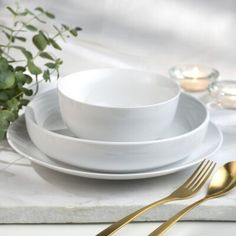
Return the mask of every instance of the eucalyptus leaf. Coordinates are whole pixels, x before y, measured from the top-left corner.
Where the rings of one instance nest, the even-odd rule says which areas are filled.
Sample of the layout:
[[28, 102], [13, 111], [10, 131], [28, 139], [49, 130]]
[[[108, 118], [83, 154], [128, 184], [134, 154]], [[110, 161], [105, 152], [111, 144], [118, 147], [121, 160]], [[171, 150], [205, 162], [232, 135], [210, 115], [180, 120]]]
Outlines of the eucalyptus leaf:
[[54, 61], [54, 58], [47, 52], [41, 52], [39, 55], [40, 57], [50, 60]]
[[13, 96], [14, 98], [19, 92], [18, 88], [17, 88], [14, 86], [13, 88], [2, 90], [5, 94], [6, 93], [10, 100]]
[[38, 75], [42, 73], [42, 70], [37, 66], [36, 66], [32, 60], [29, 60], [27, 65], [29, 70], [31, 74], [36, 75]]
[[13, 72], [9, 71], [0, 71], [0, 89], [7, 89], [12, 87], [15, 83], [15, 77]]
[[23, 42], [26, 42], [26, 38], [24, 37], [15, 36], [14, 38]]
[[1, 112], [0, 110], [0, 115], [1, 119], [3, 119], [9, 121], [14, 121], [15, 117], [15, 116], [14, 112], [7, 110], [2, 110]]
[[33, 94], [33, 90], [32, 89], [22, 88], [22, 92], [23, 91], [25, 95], [30, 96], [34, 95]]
[[2, 101], [6, 101], [10, 98], [9, 97], [5, 91], [3, 90], [4, 91], [0, 91], [0, 100]]
[[35, 26], [31, 25], [24, 25], [27, 29], [34, 32], [38, 30], [37, 29]]
[[0, 136], [2, 137], [3, 136], [4, 137], [8, 127], [10, 123], [8, 120], [4, 119], [5, 118], [1, 116], [1, 110], [0, 112]]
[[20, 102], [17, 98], [13, 98], [11, 99], [6, 102], [6, 104], [10, 111], [15, 112], [13, 111], [18, 111], [18, 108], [20, 104]]
[[29, 100], [25, 99], [21, 99], [20, 102], [21, 105], [26, 106], [29, 102]]
[[78, 34], [77, 30], [75, 29], [71, 29], [69, 32], [74, 36], [76, 37]]
[[26, 83], [29, 84], [33, 81], [32, 77], [29, 75], [25, 74]]
[[44, 65], [51, 69], [54, 69], [56, 66], [56, 64], [52, 63], [47, 63]]
[[35, 10], [40, 12], [43, 13], [44, 13], [44, 11], [42, 7], [36, 7]]
[[17, 82], [16, 84], [19, 89], [23, 92], [23, 87], [24, 83], [20, 82]]
[[43, 72], [43, 77], [45, 81], [50, 81], [50, 73], [48, 69]]
[[8, 69], [8, 61], [4, 58], [0, 58], [0, 71], [4, 71]]
[[39, 34], [40, 34], [44, 37], [48, 44], [49, 44], [48, 39], [48, 38], [45, 33], [41, 30], [40, 29]]
[[62, 23], [62, 27], [66, 30], [69, 30], [70, 29], [67, 25], [63, 24]]
[[82, 28], [77, 26], [77, 27], [74, 28], [78, 31], [81, 31], [82, 29]]
[[32, 59], [33, 57], [32, 53], [23, 48], [22, 50], [21, 48], [21, 51], [24, 55], [28, 61]]
[[24, 84], [26, 82], [26, 78], [23, 72], [22, 71], [18, 71], [16, 72], [15, 73], [15, 77], [18, 83], [19, 82], [20, 82]]
[[62, 49], [54, 39], [50, 38], [49, 39], [50, 44], [56, 49], [61, 50], [62, 50]]
[[46, 16], [52, 19], [56, 18], [55, 17], [55, 15], [47, 11], [45, 13]]
[[63, 63], [63, 62], [59, 57], [57, 60], [56, 58], [55, 64], [60, 65], [64, 64]]
[[41, 51], [42, 51], [46, 48], [47, 44], [47, 41], [44, 36], [40, 33], [36, 35], [32, 38], [32, 40], [33, 42], [36, 47]]
[[7, 6], [6, 9], [10, 11], [14, 16], [17, 16], [16, 10], [15, 12], [10, 6]]
[[15, 71], [20, 71], [25, 72], [26, 68], [22, 66], [16, 66], [15, 69]]
[[7, 127], [6, 129], [2, 129], [0, 126], [0, 140], [3, 140], [5, 138], [6, 134]]

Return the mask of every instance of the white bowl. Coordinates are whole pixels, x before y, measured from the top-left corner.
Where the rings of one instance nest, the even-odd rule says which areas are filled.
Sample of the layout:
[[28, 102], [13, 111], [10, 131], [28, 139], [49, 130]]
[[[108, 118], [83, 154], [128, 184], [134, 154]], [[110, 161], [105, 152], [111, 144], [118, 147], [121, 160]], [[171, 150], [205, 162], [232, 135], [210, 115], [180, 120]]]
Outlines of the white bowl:
[[179, 161], [185, 158], [191, 153], [200, 145], [204, 138], [208, 127], [209, 115], [204, 105], [194, 98], [185, 94], [181, 94], [180, 101], [175, 118], [171, 126], [166, 132], [164, 139], [151, 141], [135, 142], [112, 142], [81, 139], [75, 137], [71, 137], [71, 133], [65, 127], [60, 114], [57, 93], [56, 89], [35, 97], [26, 108], [25, 115], [27, 128], [29, 135], [33, 142], [41, 151], [59, 161], [79, 167], [103, 172], [124, 173], [142, 171], [148, 170], [159, 167]]
[[123, 180], [140, 179], [149, 178], [166, 175], [180, 171], [193, 166], [199, 163], [205, 159], [211, 158], [220, 149], [223, 140], [223, 136], [220, 130], [214, 124], [210, 122], [208, 128], [206, 135], [202, 143], [185, 159], [175, 163], [158, 168], [154, 168], [150, 170], [146, 171], [142, 171], [129, 173], [111, 173], [84, 169], [66, 164], [67, 163], [60, 162], [46, 155], [35, 146], [32, 142], [27, 132], [25, 124], [25, 119], [24, 114], [16, 120], [16, 121], [12, 123], [7, 131], [7, 138], [8, 142], [13, 149], [21, 155], [27, 158], [31, 161], [47, 168], [64, 173], [77, 176], [91, 178], [100, 179], [119, 180]]
[[177, 83], [172, 80], [156, 74], [147, 72], [124, 69], [98, 69], [96, 70], [82, 71], [77, 73], [71, 74], [63, 78], [59, 79], [58, 85], [60, 109], [63, 119], [70, 129], [77, 137], [96, 140], [117, 141], [141, 141], [154, 140], [161, 137], [173, 120], [176, 110], [180, 93], [180, 89]]

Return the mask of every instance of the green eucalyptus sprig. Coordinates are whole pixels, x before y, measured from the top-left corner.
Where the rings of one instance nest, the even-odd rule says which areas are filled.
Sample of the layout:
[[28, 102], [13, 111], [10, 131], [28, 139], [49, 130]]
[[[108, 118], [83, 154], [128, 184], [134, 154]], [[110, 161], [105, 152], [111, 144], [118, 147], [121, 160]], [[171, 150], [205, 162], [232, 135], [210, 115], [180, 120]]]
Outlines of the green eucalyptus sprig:
[[[43, 78], [44, 81], [50, 81], [51, 75], [55, 73], [58, 79], [59, 75], [59, 69], [63, 61], [52, 54], [52, 50], [63, 50], [57, 40], [59, 38], [64, 41], [71, 36], [76, 37], [81, 29], [80, 27], [76, 27], [72, 28], [64, 24], [58, 25], [52, 24], [55, 18], [54, 14], [45, 10], [41, 7], [38, 7], [33, 10], [20, 8], [18, 5], [14, 8], [9, 6], [5, 9], [9, 11], [13, 18], [11, 26], [0, 24], [0, 140], [4, 138], [9, 124], [17, 118], [19, 111], [22, 107], [27, 105], [29, 101], [28, 97], [34, 95], [31, 86], [36, 85], [35, 93], [37, 93], [39, 85], [39, 76]], [[43, 24], [47, 24], [48, 29], [51, 27], [54, 31], [54, 35], [50, 35], [47, 31], [42, 29]], [[28, 40], [32, 41], [34, 48], [30, 47]], [[31, 36], [29, 38], [29, 32]], [[39, 64], [39, 58], [41, 62]]]

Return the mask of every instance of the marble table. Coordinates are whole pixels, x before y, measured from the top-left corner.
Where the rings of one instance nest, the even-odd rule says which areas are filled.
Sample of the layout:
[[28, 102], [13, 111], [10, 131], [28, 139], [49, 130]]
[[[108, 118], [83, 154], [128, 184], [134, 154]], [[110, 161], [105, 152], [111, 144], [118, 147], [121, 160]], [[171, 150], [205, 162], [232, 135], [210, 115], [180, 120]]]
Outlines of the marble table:
[[[142, 180], [122, 181], [112, 181], [96, 180], [76, 177], [63, 174], [44, 168], [30, 162], [13, 151], [6, 142], [1, 145], [0, 158], [0, 223], [96, 223], [116, 221], [130, 212], [162, 197], [169, 193], [187, 178], [193, 170], [192, 168], [182, 172], [166, 176], [155, 178]], [[190, 214], [186, 216], [185, 220], [236, 221], [236, 190], [225, 197], [213, 200], [202, 205], [197, 208]], [[201, 193], [192, 199], [172, 203], [162, 206], [139, 218], [140, 221], [160, 221], [165, 220], [177, 211], [197, 199], [206, 192], [204, 188]], [[236, 150], [234, 133], [225, 133], [223, 148], [212, 158], [220, 163], [235, 159]]]
[[[70, 225], [66, 224], [62, 225], [50, 225], [2, 225], [0, 228], [0, 234], [6, 236], [42, 236], [40, 235], [49, 236], [55, 235], [59, 236], [63, 236], [67, 235], [74, 236], [93, 236], [109, 225], [106, 224], [76, 224]], [[165, 234], [167, 236], [210, 236], [235, 235], [236, 229], [236, 224], [232, 222], [181, 222], [176, 225]], [[118, 236], [142, 236], [147, 235], [155, 229], [160, 223], [133, 223], [128, 225], [119, 231], [114, 235]]]

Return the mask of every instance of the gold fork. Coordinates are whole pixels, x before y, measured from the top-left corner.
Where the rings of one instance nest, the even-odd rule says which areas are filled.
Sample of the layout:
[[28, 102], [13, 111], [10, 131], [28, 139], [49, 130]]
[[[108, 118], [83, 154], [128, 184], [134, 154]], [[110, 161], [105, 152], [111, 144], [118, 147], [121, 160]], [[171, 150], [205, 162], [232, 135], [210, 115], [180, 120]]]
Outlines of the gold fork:
[[99, 236], [110, 236], [122, 227], [124, 226], [139, 216], [151, 209], [165, 203], [177, 200], [183, 200], [191, 197], [199, 191], [211, 174], [214, 169], [216, 164], [212, 161], [208, 160], [204, 160], [200, 165], [184, 184], [182, 185], [168, 196], [162, 199], [152, 203], [132, 213], [118, 221], [113, 224], [96, 235]]
[[175, 215], [171, 217], [171, 218], [161, 225], [148, 236], [160, 236], [164, 234], [167, 230], [193, 209], [202, 203], [209, 200], [220, 197], [226, 194], [234, 188], [236, 187], [236, 161], [232, 161], [225, 164], [218, 169], [214, 174], [208, 186], [207, 194], [201, 199], [193, 203], [180, 211]]

